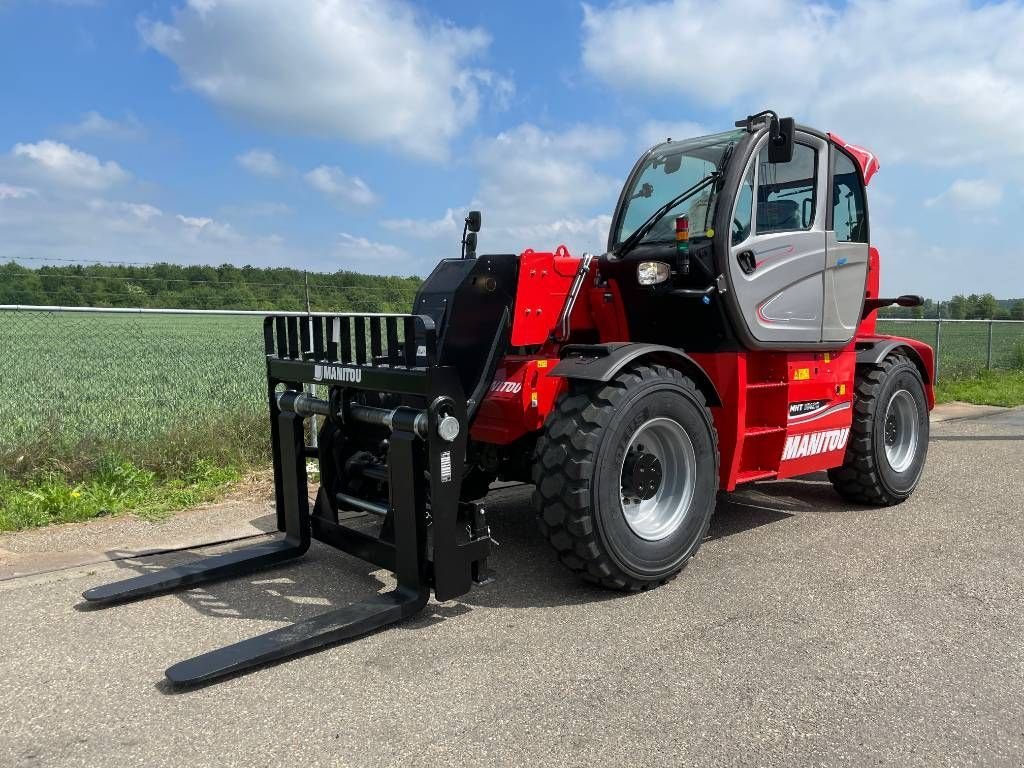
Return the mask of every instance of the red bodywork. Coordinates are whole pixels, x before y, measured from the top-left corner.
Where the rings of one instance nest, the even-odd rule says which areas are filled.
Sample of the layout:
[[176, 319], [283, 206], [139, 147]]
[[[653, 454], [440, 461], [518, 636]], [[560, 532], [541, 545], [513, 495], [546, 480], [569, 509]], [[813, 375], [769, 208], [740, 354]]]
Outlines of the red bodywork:
[[[745, 482], [806, 474], [842, 465], [852, 422], [857, 348], [894, 341], [915, 356], [922, 372], [929, 408], [934, 407], [934, 357], [932, 348], [917, 340], [877, 335], [873, 311], [861, 322], [853, 341], [840, 350], [824, 352], [749, 351], [690, 354], [712, 380], [722, 404], [712, 408], [721, 454], [720, 487], [728, 491]], [[505, 447], [541, 429], [559, 395], [568, 389], [570, 380], [549, 375], [560, 359], [560, 344], [552, 340], [580, 261], [562, 245], [554, 253], [526, 251], [521, 255], [511, 340], [512, 347], [537, 349], [531, 354], [507, 354], [499, 364], [489, 392], [481, 404], [470, 432], [473, 440]], [[630, 341], [624, 306], [614, 280], [598, 287], [596, 270], [592, 269], [574, 304], [570, 319], [573, 334], [587, 329], [603, 343]], [[858, 160], [866, 181], [879, 167], [872, 153], [846, 143], [830, 133], [830, 137]], [[879, 257], [876, 248], [870, 248], [866, 292], [868, 299], [879, 296]]]

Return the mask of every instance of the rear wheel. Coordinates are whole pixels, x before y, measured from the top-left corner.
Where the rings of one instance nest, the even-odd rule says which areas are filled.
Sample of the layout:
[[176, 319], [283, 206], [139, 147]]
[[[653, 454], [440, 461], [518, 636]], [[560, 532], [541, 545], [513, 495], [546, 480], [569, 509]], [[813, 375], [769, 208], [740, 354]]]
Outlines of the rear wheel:
[[851, 434], [843, 465], [829, 471], [829, 477], [836, 490], [845, 498], [856, 502], [883, 506], [900, 503], [910, 496], [919, 482], [926, 458], [929, 436], [929, 419], [923, 381], [915, 364], [905, 354], [895, 353], [885, 358], [880, 364], [858, 367]]
[[594, 385], [573, 383], [573, 389], [560, 399], [540, 438], [534, 468], [534, 503], [541, 530], [557, 552], [561, 563], [590, 581], [612, 588], [638, 591], [662, 583], [678, 573], [701, 544], [714, 508], [718, 482], [718, 446], [711, 414], [693, 381], [674, 369], [655, 365], [632, 367], [609, 382]]

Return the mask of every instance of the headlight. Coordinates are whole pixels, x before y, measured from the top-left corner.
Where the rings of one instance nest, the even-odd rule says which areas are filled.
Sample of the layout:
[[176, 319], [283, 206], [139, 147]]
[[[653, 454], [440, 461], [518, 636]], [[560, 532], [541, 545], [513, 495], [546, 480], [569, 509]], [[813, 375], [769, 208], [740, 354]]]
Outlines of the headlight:
[[667, 281], [670, 275], [670, 269], [669, 265], [663, 262], [653, 261], [646, 261], [638, 263], [637, 272], [637, 277], [639, 285], [654, 285]]

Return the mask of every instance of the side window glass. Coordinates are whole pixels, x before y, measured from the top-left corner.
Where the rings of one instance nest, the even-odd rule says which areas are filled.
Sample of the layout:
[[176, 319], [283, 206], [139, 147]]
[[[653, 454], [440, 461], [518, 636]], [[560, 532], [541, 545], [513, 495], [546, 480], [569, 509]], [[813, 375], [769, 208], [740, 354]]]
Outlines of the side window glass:
[[759, 175], [757, 190], [757, 234], [809, 229], [814, 219], [815, 211], [815, 183], [817, 163], [816, 151], [807, 145], [795, 143], [792, 161], [788, 163], [772, 164], [768, 162], [767, 148], [762, 149], [758, 159]]
[[736, 201], [734, 219], [732, 223], [732, 244], [736, 245], [743, 242], [750, 235], [752, 219], [752, 209], [755, 165], [752, 165], [738, 191]]
[[833, 179], [832, 199], [833, 209], [833, 227], [837, 241], [846, 242], [868, 242], [865, 197], [859, 174], [852, 160], [844, 153], [836, 152]]

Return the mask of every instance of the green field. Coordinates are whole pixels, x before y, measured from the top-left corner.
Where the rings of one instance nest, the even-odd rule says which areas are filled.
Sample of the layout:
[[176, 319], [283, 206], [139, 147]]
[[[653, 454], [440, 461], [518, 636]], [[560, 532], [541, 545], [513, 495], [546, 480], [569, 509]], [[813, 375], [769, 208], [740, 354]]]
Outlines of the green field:
[[[69, 449], [84, 443], [141, 443], [160, 440], [168, 434], [234, 419], [245, 421], [264, 418], [266, 410], [261, 316], [221, 316], [23, 312], [0, 312], [0, 359], [5, 362], [4, 395], [0, 402], [0, 455], [7, 455], [23, 446], [42, 443]], [[988, 328], [985, 324], [944, 323], [941, 338], [940, 378], [950, 379], [973, 375], [987, 366]], [[996, 324], [993, 328], [993, 367], [1011, 369], [1020, 366], [1024, 345], [1024, 324]], [[935, 345], [935, 324], [888, 320], [879, 322], [879, 332], [916, 337]], [[227, 442], [238, 438], [236, 431], [226, 426], [221, 437]]]
[[208, 421], [214, 413], [264, 413], [265, 401], [262, 324], [261, 317], [228, 317], [16, 312], [3, 314], [4, 323], [0, 327], [0, 358], [7, 362], [3, 403], [0, 407], [0, 446], [10, 446], [43, 439], [63, 445], [74, 444], [83, 438], [114, 439], [138, 439], [158, 435], [185, 424]]
[[[267, 466], [269, 453], [262, 317], [12, 311], [0, 311], [0, 355], [3, 389], [0, 399], [0, 531], [130, 511], [155, 515], [184, 504], [213, 498], [249, 469]], [[1021, 374], [1007, 373], [978, 378], [988, 359], [988, 325], [943, 324], [940, 363], [940, 397], [1007, 404], [1021, 401]], [[1024, 371], [1024, 323], [993, 326], [993, 366]], [[888, 320], [879, 322], [879, 332], [918, 338], [935, 345], [935, 324]]]
[[0, 327], [0, 359], [5, 360], [4, 396], [0, 401], [0, 471], [19, 476], [53, 469], [72, 479], [88, 477], [100, 459], [112, 455], [167, 476], [187, 472], [200, 460], [246, 465], [266, 457], [266, 398], [261, 317], [5, 312]]

